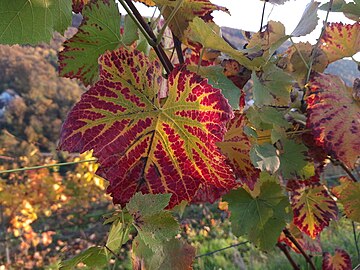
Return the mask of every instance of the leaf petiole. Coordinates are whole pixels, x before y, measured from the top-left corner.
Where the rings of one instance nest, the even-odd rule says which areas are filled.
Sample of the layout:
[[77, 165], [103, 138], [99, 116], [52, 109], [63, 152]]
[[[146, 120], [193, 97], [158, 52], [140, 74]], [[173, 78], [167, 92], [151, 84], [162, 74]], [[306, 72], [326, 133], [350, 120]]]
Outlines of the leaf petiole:
[[158, 46], [160, 43], [164, 34], [166, 29], [171, 21], [172, 21], [174, 17], [181, 7], [184, 1], [185, 0], [181, 0], [179, 1], [178, 1], [175, 7], [172, 11], [162, 28], [157, 38], [156, 46]]

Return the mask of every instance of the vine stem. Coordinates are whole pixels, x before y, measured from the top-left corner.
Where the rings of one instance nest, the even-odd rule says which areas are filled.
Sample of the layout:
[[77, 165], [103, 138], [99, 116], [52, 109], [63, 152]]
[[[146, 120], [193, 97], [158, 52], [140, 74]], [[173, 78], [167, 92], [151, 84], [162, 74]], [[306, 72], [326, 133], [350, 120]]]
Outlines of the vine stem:
[[64, 166], [77, 164], [89, 162], [95, 162], [98, 160], [96, 159], [87, 159], [89, 160], [84, 160], [69, 162], [59, 163], [43, 165], [30, 167], [16, 168], [17, 169], [4, 170], [0, 171], [0, 174], [7, 173], [17, 172], [31, 170], [35, 170], [45, 168], [55, 167], [60, 166]]
[[326, 18], [325, 18], [321, 32], [316, 44], [315, 45], [313, 49], [310, 57], [310, 61], [308, 67], [309, 67], [308, 70], [306, 82], [307, 82], [310, 80], [310, 76], [312, 68], [316, 54], [316, 52], [318, 48], [322, 37], [325, 32], [329, 15], [332, 9], [333, 1], [334, 0], [330, 0], [329, 3], [329, 7], [326, 14]]
[[155, 41], [154, 41], [136, 18], [124, 1], [125, 0], [119, 0], [120, 3], [123, 7], [134, 22], [142, 33], [151, 46], [153, 46], [155, 45]]
[[347, 166], [342, 162], [338, 160], [336, 160], [330, 157], [330, 161], [336, 166], [339, 165], [347, 174], [352, 180], [353, 182], [357, 182], [357, 181], [356, 177], [355, 177]]
[[309, 69], [309, 68], [308, 64], [305, 59], [301, 52], [298, 48], [296, 44], [293, 40], [291, 36], [290, 38], [289, 38], [296, 51], [300, 57], [307, 69], [308, 71]]
[[185, 62], [181, 47], [181, 41], [173, 34], [172, 34], [173, 36], [174, 44], [176, 51], [176, 53], [178, 57], [179, 63], [182, 64]]
[[9, 242], [8, 233], [6, 229], [5, 218], [3, 206], [4, 205], [0, 204], [0, 209], [1, 227], [2, 231], [3, 229], [4, 237], [4, 243], [5, 249], [6, 263], [10, 265], [11, 264], [11, 260], [10, 251]]
[[173, 71], [173, 66], [170, 60], [166, 54], [163, 48], [159, 45], [157, 45], [157, 38], [151, 28], [145, 21], [131, 0], [119, 0], [120, 3], [128, 13], [129, 15], [134, 21], [138, 26], [141, 31], [147, 34], [143, 34], [149, 43], [154, 49], [167, 74], [171, 73], [172, 69]]
[[315, 266], [313, 262], [309, 256], [304, 250], [302, 247], [291, 233], [287, 228], [284, 228], [283, 231], [286, 237], [293, 243], [303, 256], [310, 266], [310, 267], [312, 270], [316, 270]]
[[174, 9], [171, 12], [171, 13], [165, 22], [165, 24], [163, 25], [161, 30], [157, 38], [157, 40], [156, 45], [158, 46], [159, 45], [164, 34], [166, 29], [170, 23], [173, 19], [174, 17], [181, 7], [184, 1], [185, 0], [179, 0], [176, 5]]
[[300, 267], [299, 266], [294, 260], [291, 256], [288, 250], [284, 244], [278, 243], [276, 245], [284, 254], [292, 266], [294, 270], [300, 270]]
[[264, 3], [262, 11], [261, 23], [259, 32], [261, 32], [261, 31], [263, 27], [264, 18], [265, 14], [266, 2], [267, 4], [268, 0], [265, 0]]
[[357, 238], [356, 229], [355, 223], [356, 222], [352, 221], [352, 225], [354, 240], [357, 253], [357, 258], [359, 263], [360, 261], [360, 252], [358, 242], [359, 239]]
[[204, 254], [198, 255], [195, 257], [196, 259], [199, 258], [206, 256], [209, 256], [214, 254], [218, 252], [219, 252], [235, 247], [246, 244], [250, 241], [245, 241], [243, 242], [242, 242], [228, 246], [220, 249], [209, 252]]
[[105, 243], [104, 247], [113, 255], [120, 261], [121, 261], [121, 258], [112, 250], [108, 247], [107, 246]]

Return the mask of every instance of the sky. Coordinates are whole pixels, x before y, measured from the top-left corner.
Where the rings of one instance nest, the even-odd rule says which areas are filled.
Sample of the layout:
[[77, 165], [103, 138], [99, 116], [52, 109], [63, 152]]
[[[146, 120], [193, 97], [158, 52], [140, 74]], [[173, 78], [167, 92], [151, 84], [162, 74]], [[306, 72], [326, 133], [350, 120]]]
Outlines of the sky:
[[[231, 16], [226, 13], [218, 11], [213, 11], [214, 21], [220, 26], [225, 26], [233, 28], [256, 32], [259, 31], [263, 6], [263, 2], [259, 0], [210, 0], [212, 3], [226, 7], [230, 10]], [[282, 22], [286, 28], [286, 33], [289, 34], [294, 30], [300, 19], [307, 5], [312, 0], [290, 0], [282, 5], [274, 5], [267, 3], [265, 13], [265, 22], [270, 20]], [[326, 11], [320, 11], [318, 12], [319, 22], [317, 28], [310, 34], [304, 37], [294, 38], [294, 42], [305, 41], [309, 41], [314, 45], [321, 32], [322, 23], [326, 16]], [[343, 14], [333, 12], [329, 14], [328, 22], [340, 22], [353, 24], [354, 22], [346, 18]], [[140, 3], [134, 4], [137, 6], [141, 14], [145, 16], [152, 16], [155, 8], [149, 8]], [[327, 0], [318, 0], [321, 4], [328, 2]], [[125, 12], [120, 5], [120, 11], [123, 15]], [[356, 55], [357, 60], [360, 60], [360, 54]]]

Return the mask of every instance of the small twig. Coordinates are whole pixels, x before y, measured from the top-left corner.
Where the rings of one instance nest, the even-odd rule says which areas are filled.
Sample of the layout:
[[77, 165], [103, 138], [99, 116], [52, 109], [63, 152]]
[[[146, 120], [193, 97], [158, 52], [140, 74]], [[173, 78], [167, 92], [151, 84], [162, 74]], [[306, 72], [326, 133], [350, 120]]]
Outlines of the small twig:
[[327, 11], [326, 18], [325, 18], [321, 32], [316, 44], [315, 45], [313, 49], [310, 57], [310, 61], [308, 67], [309, 67], [307, 76], [306, 81], [307, 82], [309, 81], [312, 68], [317, 51], [318, 48], [322, 37], [325, 32], [329, 15], [330, 11], [331, 13], [333, 2], [333, 0], [330, 0], [329, 3], [329, 7]]
[[206, 47], [202, 48], [201, 53], [200, 51], [199, 59], [197, 67], [197, 72], [198, 74], [201, 66], [202, 60], [202, 59], [204, 55], [206, 48], [204, 48]]
[[306, 66], [307, 70], [309, 70], [309, 68], [308, 64], [305, 59], [304, 57], [294, 42], [291, 36], [290, 38], [289, 38], [296, 51], [299, 55], [305, 66]]
[[222, 248], [217, 250], [212, 251], [204, 254], [198, 255], [195, 257], [196, 259], [199, 258], [206, 256], [209, 256], [214, 254], [218, 252], [219, 252], [235, 247], [246, 244], [250, 241], [244, 241], [246, 242], [242, 242], [235, 244], [231, 245], [227, 247]]
[[264, 3], [263, 7], [261, 20], [261, 24], [259, 32], [261, 32], [262, 28], [263, 28], [263, 24], [265, 13], [266, 4], [268, 1], [269, 0], [265, 0]]
[[359, 263], [360, 261], [360, 252], [359, 248], [357, 235], [356, 232], [356, 228], [355, 223], [356, 222], [352, 221], [352, 225], [354, 240], [357, 253], [357, 258]]
[[125, 0], [119, 0], [120, 3], [126, 11], [133, 21], [137, 26], [144, 36], [151, 46], [155, 45], [155, 42], [149, 34], [144, 28], [143, 26], [137, 19], [131, 11], [124, 1]]
[[349, 169], [344, 163], [338, 160], [336, 160], [330, 157], [330, 161], [336, 166], [339, 165], [347, 174], [354, 182], [357, 182], [357, 179], [356, 178]]
[[282, 243], [277, 243], [276, 245], [284, 254], [290, 263], [292, 265], [293, 269], [298, 270], [300, 270], [300, 268], [298, 264], [294, 261], [285, 245], [281, 244]]
[[145, 21], [131, 0], [119, 0], [122, 5], [133, 19], [133, 20], [141, 26], [140, 29], [142, 29], [147, 33], [145, 36], [150, 45], [154, 48], [155, 51], [167, 74], [171, 73], [172, 69], [173, 71], [173, 66], [170, 60], [161, 46], [157, 46], [157, 39], [154, 33], [151, 28]]
[[3, 205], [0, 204], [0, 209], [1, 227], [2, 231], [3, 229], [4, 235], [4, 242], [6, 258], [6, 263], [10, 265], [11, 263], [10, 251], [9, 242], [8, 234], [6, 228], [4, 212]]
[[316, 270], [315, 266], [313, 262], [309, 256], [304, 250], [302, 247], [291, 233], [286, 227], [283, 231], [286, 237], [293, 243], [303, 256], [310, 266], [310, 267], [312, 270]]
[[178, 58], [180, 64], [183, 64], [185, 62], [184, 59], [183, 53], [181, 47], [181, 41], [173, 34], [174, 47], [175, 47]]
[[157, 38], [156, 46], [157, 45], [159, 45], [164, 34], [166, 29], [175, 16], [177, 12], [178, 12], [182, 5], [184, 1], [185, 0], [178, 0], [175, 7], [174, 8], [171, 12], [169, 16], [165, 22], [165, 24], [163, 25], [161, 30]]
[[122, 260], [117, 254], [108, 247], [107, 246], [105, 243], [104, 247], [113, 255], [120, 261]]
[[96, 159], [91, 159], [87, 160], [83, 160], [71, 162], [58, 163], [52, 164], [43, 165], [39, 166], [27, 167], [12, 169], [8, 170], [4, 170], [0, 171], [0, 174], [7, 173], [17, 172], [31, 170], [35, 170], [45, 168], [47, 168], [61, 166], [73, 165], [76, 164], [90, 162], [95, 162], [98, 160]]

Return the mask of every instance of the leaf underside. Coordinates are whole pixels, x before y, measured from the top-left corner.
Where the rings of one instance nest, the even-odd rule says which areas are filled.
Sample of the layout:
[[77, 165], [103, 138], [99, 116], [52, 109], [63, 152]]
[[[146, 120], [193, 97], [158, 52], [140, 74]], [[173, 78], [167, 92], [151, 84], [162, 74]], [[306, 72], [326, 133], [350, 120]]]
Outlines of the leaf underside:
[[308, 113], [307, 126], [311, 131], [314, 136], [316, 142], [319, 146], [323, 147], [327, 154], [341, 161], [350, 168], [354, 168], [356, 162], [360, 154], [360, 103], [353, 99], [351, 89], [347, 88], [342, 80], [336, 76], [324, 74], [316, 74], [310, 82], [310, 88], [306, 95], [306, 101], [308, 105], [307, 111]]

